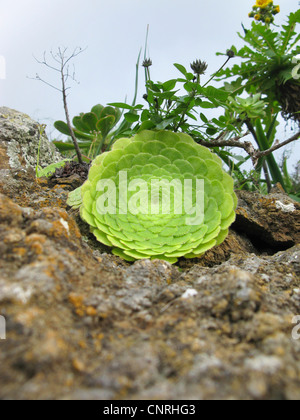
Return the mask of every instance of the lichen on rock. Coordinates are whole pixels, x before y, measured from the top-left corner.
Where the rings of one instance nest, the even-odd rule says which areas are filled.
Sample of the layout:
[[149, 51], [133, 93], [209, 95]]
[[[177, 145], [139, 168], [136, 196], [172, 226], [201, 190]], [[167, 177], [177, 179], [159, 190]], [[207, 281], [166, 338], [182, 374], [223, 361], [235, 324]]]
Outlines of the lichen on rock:
[[[40, 137], [39, 125], [27, 115], [6, 107], [0, 107], [0, 169], [4, 169], [8, 168], [15, 169], [33, 167], [37, 166], [37, 160]], [[40, 160], [39, 165], [43, 167], [55, 162], [61, 161], [61, 156], [53, 144], [48, 141], [46, 134], [41, 134]]]

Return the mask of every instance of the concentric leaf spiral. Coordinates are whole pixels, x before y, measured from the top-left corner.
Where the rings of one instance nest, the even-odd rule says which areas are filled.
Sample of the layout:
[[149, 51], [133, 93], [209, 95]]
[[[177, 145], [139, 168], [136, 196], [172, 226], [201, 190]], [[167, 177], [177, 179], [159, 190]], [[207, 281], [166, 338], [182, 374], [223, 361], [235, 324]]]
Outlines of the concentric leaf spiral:
[[[235, 219], [236, 198], [233, 179], [223, 171], [221, 160], [208, 149], [195, 143], [191, 137], [185, 134], [166, 131], [143, 131], [131, 138], [123, 138], [118, 140], [111, 151], [98, 156], [92, 164], [87, 182], [81, 187], [81, 198], [75, 190], [73, 197], [73, 205], [77, 195], [78, 204], [82, 202], [80, 212], [82, 219], [89, 224], [93, 233], [98, 241], [113, 248], [113, 253], [129, 261], [147, 258], [158, 258], [175, 263], [179, 257], [193, 258], [201, 255], [211, 248], [223, 242], [228, 233], [228, 229]], [[191, 211], [197, 200], [195, 187], [197, 180], [204, 180], [203, 213], [197, 224], [190, 224], [186, 221], [193, 215]], [[177, 211], [179, 196], [182, 202], [184, 195], [180, 196], [179, 186], [184, 184], [185, 180], [192, 180], [192, 199], [190, 208], [182, 205], [181, 211]], [[169, 211], [164, 212], [162, 196], [164, 193], [163, 184], [177, 179], [177, 183], [171, 190]], [[158, 199], [154, 205], [157, 211], [153, 211], [153, 197], [151, 193], [151, 187], [154, 180], [161, 182]], [[106, 203], [114, 197], [116, 205], [115, 211], [105, 213], [98, 202]], [[130, 211], [130, 203], [135, 197], [139, 190], [138, 212], [120, 211], [128, 206]], [[138, 190], [131, 189], [122, 195], [128, 183], [145, 182]], [[103, 187], [104, 179], [108, 186], [115, 184], [116, 188], [111, 197], [107, 194], [108, 189]], [[127, 183], [121, 180], [120, 172], [127, 174]]]

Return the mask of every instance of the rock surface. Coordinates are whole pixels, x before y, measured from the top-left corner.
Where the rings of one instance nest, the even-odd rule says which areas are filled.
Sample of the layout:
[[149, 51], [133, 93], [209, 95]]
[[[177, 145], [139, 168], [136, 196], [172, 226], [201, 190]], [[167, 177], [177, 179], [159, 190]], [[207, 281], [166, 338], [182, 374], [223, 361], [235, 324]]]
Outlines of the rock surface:
[[145, 260], [129, 264], [109, 254], [109, 249], [99, 246], [75, 213], [65, 206], [67, 193], [82, 182], [78, 176], [56, 181], [36, 180], [32, 169], [3, 167], [0, 160], [0, 295], [0, 314], [6, 318], [8, 339], [0, 341], [0, 399], [264, 399], [300, 399], [300, 341], [292, 338], [293, 318], [300, 313], [300, 256], [299, 233], [300, 206], [278, 191], [268, 197], [240, 192], [237, 221], [225, 243], [207, 253], [203, 258], [189, 261], [181, 260], [176, 267], [161, 261]]
[[16, 169], [32, 167], [35, 168], [37, 164], [38, 151], [40, 142], [40, 157], [39, 166], [44, 167], [58, 161], [62, 158], [54, 145], [49, 142], [45, 134], [40, 134], [40, 126], [27, 115], [6, 107], [0, 107], [0, 169]]
[[278, 190], [273, 192], [266, 197], [262, 196], [257, 193], [248, 194], [246, 190], [238, 192], [239, 200], [239, 205], [237, 211], [237, 219], [235, 225], [235, 229], [239, 230], [245, 234], [255, 242], [259, 248], [268, 247], [274, 249], [281, 249], [288, 248], [300, 242], [300, 229], [299, 204], [294, 201], [282, 191]]

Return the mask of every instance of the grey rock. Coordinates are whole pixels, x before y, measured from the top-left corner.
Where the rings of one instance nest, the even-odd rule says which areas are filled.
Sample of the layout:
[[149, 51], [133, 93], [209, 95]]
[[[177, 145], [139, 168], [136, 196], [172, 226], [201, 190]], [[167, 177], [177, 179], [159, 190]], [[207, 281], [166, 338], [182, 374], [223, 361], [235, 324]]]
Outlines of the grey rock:
[[0, 169], [16, 169], [32, 167], [35, 168], [37, 164], [38, 150], [40, 142], [40, 158], [39, 165], [43, 167], [62, 160], [61, 156], [53, 144], [49, 142], [46, 134], [40, 135], [39, 124], [31, 119], [28, 115], [19, 112], [5, 107], [0, 107]]

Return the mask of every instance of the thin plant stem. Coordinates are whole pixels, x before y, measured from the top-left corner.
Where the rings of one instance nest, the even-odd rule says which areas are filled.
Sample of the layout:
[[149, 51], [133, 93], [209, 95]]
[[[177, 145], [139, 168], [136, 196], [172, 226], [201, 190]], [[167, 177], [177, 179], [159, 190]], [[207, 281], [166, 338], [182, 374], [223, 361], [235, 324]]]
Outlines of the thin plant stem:
[[36, 174], [37, 178], [38, 176], [39, 169], [40, 155], [40, 150], [41, 146], [42, 136], [43, 135], [45, 131], [46, 125], [42, 124], [43, 125], [39, 125], [39, 141], [37, 157]]

